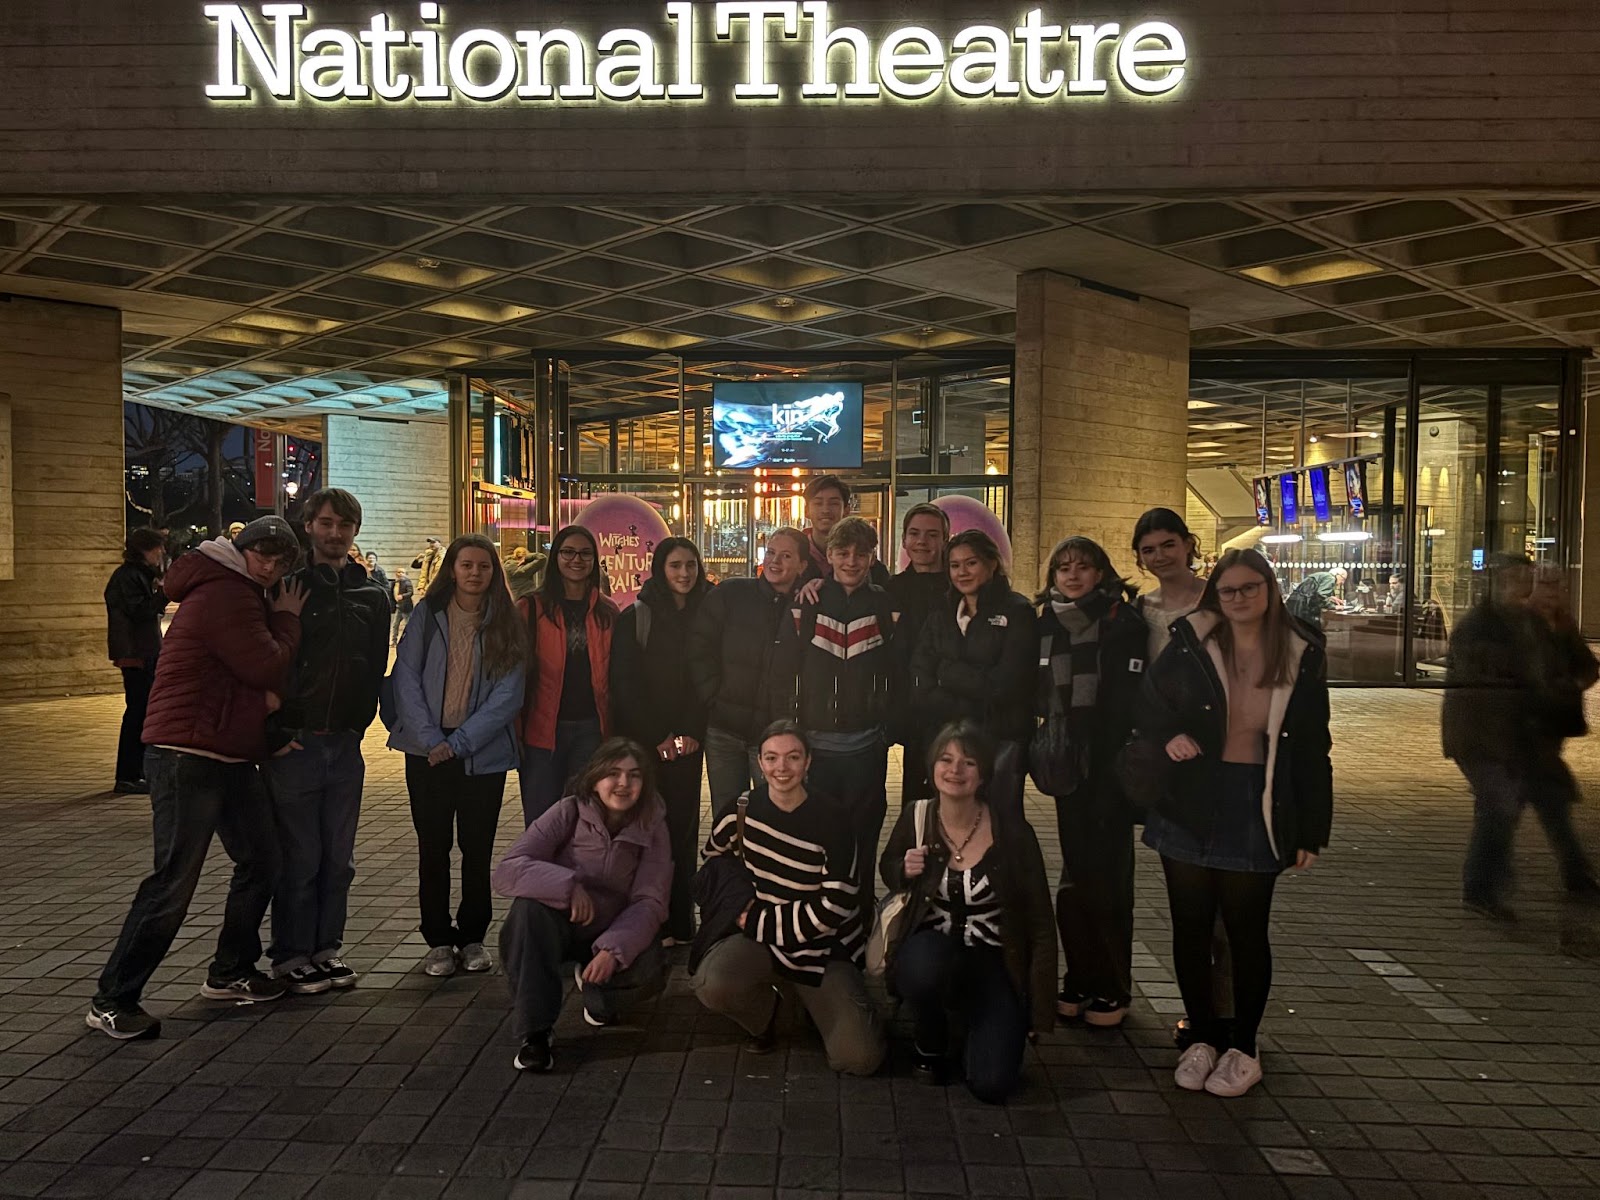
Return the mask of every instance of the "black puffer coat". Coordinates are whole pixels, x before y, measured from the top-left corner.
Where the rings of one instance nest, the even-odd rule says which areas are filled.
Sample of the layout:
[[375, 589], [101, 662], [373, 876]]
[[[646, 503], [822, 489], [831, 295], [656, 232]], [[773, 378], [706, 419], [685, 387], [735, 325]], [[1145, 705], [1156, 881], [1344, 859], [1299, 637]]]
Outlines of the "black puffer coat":
[[779, 594], [764, 579], [731, 579], [716, 586], [701, 604], [690, 629], [689, 674], [695, 691], [706, 708], [706, 724], [752, 742], [772, 720], [773, 696], [790, 694], [793, 681], [772, 679], [773, 660], [783, 621], [790, 620], [788, 597]]
[[[1136, 738], [1143, 743], [1141, 758], [1156, 767], [1145, 774], [1145, 788], [1130, 787], [1133, 802], [1154, 808], [1174, 823], [1199, 833], [1209, 828], [1213, 806], [1221, 788], [1218, 778], [1227, 729], [1227, 694], [1218, 665], [1220, 650], [1207, 637], [1221, 618], [1202, 610], [1173, 623], [1173, 640], [1147, 673]], [[1293, 620], [1291, 683], [1273, 689], [1267, 728], [1266, 792], [1272, 799], [1263, 807], [1269, 834], [1281, 864], [1291, 865], [1300, 849], [1320, 854], [1330, 838], [1333, 803], [1329, 698], [1323, 641], [1316, 629]], [[1179, 733], [1188, 734], [1202, 749], [1200, 758], [1178, 764], [1166, 759], [1164, 745]]]
[[1033, 729], [1033, 696], [1038, 645], [1035, 613], [1029, 601], [996, 579], [979, 592], [977, 613], [963, 636], [955, 616], [961, 599], [954, 595], [933, 610], [923, 628], [912, 656], [910, 702], [919, 728], [930, 736], [946, 723], [962, 719], [974, 720], [999, 740], [1026, 742]]
[[161, 643], [160, 619], [169, 601], [161, 589], [155, 570], [145, 562], [125, 562], [112, 573], [104, 592], [108, 623], [108, 656], [114, 663], [138, 660], [148, 668], [154, 665], [158, 657]]
[[269, 745], [274, 751], [303, 731], [365, 731], [377, 714], [379, 686], [389, 663], [390, 599], [361, 563], [347, 562], [337, 571], [326, 565], [304, 567], [291, 577], [306, 586], [307, 598], [300, 620], [303, 635], [282, 707], [270, 720]]
[[[1586, 731], [1581, 695], [1593, 679], [1572, 645], [1527, 608], [1497, 604], [1486, 600], [1474, 606], [1457, 624], [1450, 639], [1441, 728], [1444, 756], [1460, 761], [1493, 761], [1515, 763], [1527, 760], [1532, 740], [1579, 736]], [[1578, 650], [1588, 653], [1580, 638]]]
[[774, 681], [793, 680], [788, 695], [774, 694], [775, 716], [793, 717], [809, 732], [854, 733], [887, 726], [898, 687], [896, 674], [894, 602], [885, 590], [868, 584], [848, 594], [838, 582], [824, 582], [815, 604], [791, 608], [791, 621], [783, 626]]
[[[616, 732], [635, 739], [652, 751], [668, 737], [687, 736], [703, 742], [706, 728], [706, 709], [690, 682], [690, 634], [696, 610], [710, 593], [690, 597], [690, 606], [680, 610], [669, 596], [654, 604], [643, 596], [619, 615], [612, 636], [610, 666], [611, 678], [610, 695]], [[647, 636], [642, 647], [639, 638], [640, 605], [648, 606]]]

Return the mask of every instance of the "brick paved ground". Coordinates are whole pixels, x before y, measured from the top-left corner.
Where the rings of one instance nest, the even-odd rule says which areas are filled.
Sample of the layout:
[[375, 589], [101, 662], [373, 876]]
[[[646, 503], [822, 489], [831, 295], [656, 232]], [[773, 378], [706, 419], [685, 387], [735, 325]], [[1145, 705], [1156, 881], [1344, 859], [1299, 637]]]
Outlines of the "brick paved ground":
[[[82, 1011], [150, 852], [146, 800], [105, 795], [120, 701], [101, 697], [0, 709], [0, 814], [0, 1195], [104, 1197], [567, 1197], [977, 1194], [996, 1196], [1592, 1197], [1600, 1195], [1600, 972], [1591, 915], [1562, 913], [1549, 859], [1536, 829], [1526, 829], [1520, 850], [1522, 928], [1508, 934], [1462, 914], [1455, 901], [1468, 812], [1459, 776], [1436, 756], [1436, 696], [1349, 690], [1335, 694], [1338, 810], [1333, 848], [1311, 875], [1284, 878], [1275, 916], [1278, 979], [1265, 1031], [1266, 1084], [1234, 1102], [1176, 1091], [1167, 1027], [1178, 1004], [1168, 965], [1164, 900], [1154, 862], [1140, 855], [1138, 1001], [1123, 1031], [1058, 1030], [1030, 1056], [1027, 1091], [1005, 1109], [980, 1106], [959, 1089], [926, 1090], [907, 1078], [904, 1045], [878, 1079], [836, 1080], [805, 1036], [774, 1058], [745, 1057], [732, 1026], [699, 1010], [681, 976], [637, 1028], [593, 1031], [567, 1015], [558, 1029], [559, 1072], [546, 1077], [517, 1077], [499, 977], [426, 978], [415, 969], [424, 947], [415, 931], [413, 845], [399, 763], [374, 737], [347, 956], [365, 975], [355, 991], [243, 1009], [197, 998], [219, 917], [227, 861], [216, 851], [181, 939], [147, 999], [166, 1022], [160, 1041], [119, 1045], [83, 1029]], [[1600, 784], [1600, 750], [1580, 746], [1572, 757], [1587, 785]], [[1600, 840], [1592, 805], [1579, 815], [1591, 845]], [[502, 824], [502, 846], [514, 834], [514, 788]]]

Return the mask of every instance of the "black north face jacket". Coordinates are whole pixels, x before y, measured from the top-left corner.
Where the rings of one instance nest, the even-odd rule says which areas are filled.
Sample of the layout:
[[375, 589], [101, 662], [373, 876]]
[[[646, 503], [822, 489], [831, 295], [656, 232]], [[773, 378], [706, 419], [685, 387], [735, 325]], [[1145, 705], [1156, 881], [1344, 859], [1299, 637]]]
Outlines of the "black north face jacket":
[[307, 598], [301, 617], [302, 638], [282, 707], [269, 723], [268, 748], [275, 751], [304, 731], [365, 731], [377, 714], [379, 687], [388, 665], [390, 614], [389, 597], [362, 566], [349, 561], [337, 571], [325, 565], [304, 567], [291, 577], [306, 586]]

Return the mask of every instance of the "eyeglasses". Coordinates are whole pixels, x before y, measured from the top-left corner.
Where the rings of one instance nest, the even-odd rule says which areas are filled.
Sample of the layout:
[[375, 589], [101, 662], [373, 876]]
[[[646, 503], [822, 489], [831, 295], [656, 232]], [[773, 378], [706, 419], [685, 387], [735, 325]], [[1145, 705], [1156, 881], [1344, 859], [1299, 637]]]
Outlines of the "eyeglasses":
[[564, 548], [557, 553], [559, 558], [566, 561], [593, 561], [595, 557], [594, 552], [589, 550]]
[[1217, 594], [1220, 599], [1225, 602], [1231, 602], [1237, 599], [1251, 600], [1257, 596], [1265, 585], [1261, 580], [1234, 587], [1218, 587]]

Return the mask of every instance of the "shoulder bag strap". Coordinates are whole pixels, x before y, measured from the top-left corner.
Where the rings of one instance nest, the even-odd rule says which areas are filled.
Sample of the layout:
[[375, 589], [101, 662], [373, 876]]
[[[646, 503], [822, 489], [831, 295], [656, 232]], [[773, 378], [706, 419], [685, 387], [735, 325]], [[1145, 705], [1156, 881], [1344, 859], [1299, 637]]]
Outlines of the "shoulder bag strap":
[[749, 793], [744, 793], [736, 801], [736, 823], [734, 853], [741, 861], [745, 858], [744, 851], [746, 817], [749, 801]]

